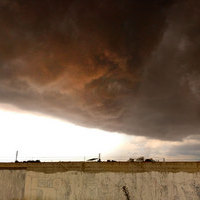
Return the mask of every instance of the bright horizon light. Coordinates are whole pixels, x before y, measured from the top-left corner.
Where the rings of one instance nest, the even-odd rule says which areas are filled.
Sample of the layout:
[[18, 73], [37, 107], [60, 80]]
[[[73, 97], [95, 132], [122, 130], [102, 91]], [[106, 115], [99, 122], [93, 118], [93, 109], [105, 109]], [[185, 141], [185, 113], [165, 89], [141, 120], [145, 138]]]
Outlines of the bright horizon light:
[[39, 113], [25, 111], [13, 106], [6, 104], [0, 104], [0, 134], [1, 138], [0, 143], [0, 162], [11, 162], [15, 161], [15, 155], [17, 150], [19, 151], [18, 156], [18, 161], [36, 160], [47, 161], [85, 161], [91, 158], [97, 158], [99, 153], [101, 153], [102, 160], [108, 160], [106, 159], [126, 161], [130, 158], [136, 158], [142, 156], [149, 158], [153, 157], [153, 158], [161, 160], [165, 158], [168, 160], [197, 160], [197, 156], [185, 155], [176, 155], [176, 149], [186, 144], [196, 144], [196, 142], [189, 137], [184, 139], [183, 141], [162, 141], [158, 139], [154, 139], [133, 135], [128, 135], [117, 133], [104, 131], [97, 129], [87, 128], [75, 125], [71, 123]]
[[73, 160], [86, 160], [92, 157], [98, 157], [98, 153], [102, 153], [102, 157], [111, 154], [121, 146], [125, 140], [125, 136], [122, 134], [108, 132], [96, 129], [85, 128], [57, 119], [44, 115], [35, 113], [35, 114], [21, 110], [15, 107], [4, 104], [0, 104], [1, 137], [0, 148], [0, 161], [15, 161], [15, 154], [17, 150], [19, 151], [18, 158], [19, 161], [35, 159], [39, 159], [43, 161]]

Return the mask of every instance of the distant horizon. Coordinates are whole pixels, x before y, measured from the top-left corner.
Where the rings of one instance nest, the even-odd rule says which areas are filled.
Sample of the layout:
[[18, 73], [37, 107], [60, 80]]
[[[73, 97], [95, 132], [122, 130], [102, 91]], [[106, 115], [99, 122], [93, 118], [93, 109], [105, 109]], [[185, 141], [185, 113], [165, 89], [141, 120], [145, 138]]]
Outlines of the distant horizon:
[[[194, 160], [199, 160], [198, 156], [191, 156], [193, 155], [184, 156], [184, 152], [180, 151], [182, 155], [176, 154], [176, 148], [178, 149], [187, 143], [196, 144], [195, 140], [193, 138], [189, 138], [185, 141], [179, 141], [175, 142], [167, 141], [161, 141], [154, 139], [148, 139], [144, 137], [139, 137], [116, 133], [107, 132], [95, 129], [90, 129], [77, 126], [64, 121], [52, 118], [42, 114], [38, 115], [27, 111], [24, 111], [16, 107], [3, 104], [0, 104], [0, 119], [2, 123], [1, 130], [5, 133], [1, 135], [0, 158], [0, 162], [5, 161], [14, 161], [17, 149], [18, 151], [18, 161], [29, 160], [56, 161], [62, 160], [75, 161], [87, 159], [94, 157], [101, 153], [102, 159], [109, 160], [117, 160], [126, 161], [130, 158], [136, 158], [142, 156], [146, 158], [152, 158], [161, 160], [164, 158], [167, 160], [180, 160], [187, 161]], [[77, 136], [82, 138], [82, 140], [76, 141]], [[170, 148], [174, 150], [173, 154], [168, 151]], [[33, 136], [26, 135], [31, 132]], [[40, 130], [44, 133], [41, 135]], [[51, 133], [51, 137], [49, 137], [49, 133]], [[45, 138], [49, 138], [46, 141]]]

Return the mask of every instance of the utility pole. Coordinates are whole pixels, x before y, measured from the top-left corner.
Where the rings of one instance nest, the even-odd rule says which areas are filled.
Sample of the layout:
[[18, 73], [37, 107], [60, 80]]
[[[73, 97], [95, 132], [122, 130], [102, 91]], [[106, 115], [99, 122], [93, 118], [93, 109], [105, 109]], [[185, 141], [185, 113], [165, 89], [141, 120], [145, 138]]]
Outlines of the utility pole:
[[99, 162], [101, 162], [101, 154], [99, 153], [98, 163]]
[[17, 157], [18, 159], [18, 149], [16, 152], [16, 157], [15, 162], [18, 162]]

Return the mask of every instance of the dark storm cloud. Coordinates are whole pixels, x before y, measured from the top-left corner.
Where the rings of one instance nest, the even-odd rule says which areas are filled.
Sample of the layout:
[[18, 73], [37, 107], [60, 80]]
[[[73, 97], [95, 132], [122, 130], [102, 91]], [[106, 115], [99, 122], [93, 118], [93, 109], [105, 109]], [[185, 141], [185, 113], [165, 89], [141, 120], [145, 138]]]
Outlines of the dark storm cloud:
[[165, 155], [170, 156], [175, 156], [180, 159], [185, 157], [189, 159], [195, 159], [195, 160], [200, 158], [200, 135], [192, 135], [185, 138], [181, 141], [174, 143], [168, 143], [167, 151]]
[[23, 0], [2, 0], [0, 6], [0, 101], [13, 104], [25, 109], [38, 111], [59, 117], [80, 125], [131, 134], [170, 140], [180, 139], [191, 134], [199, 134], [200, 82], [199, 50], [200, 46], [200, 4], [199, 0], [183, 1], [151, 0], [137, 1], [130, 0], [121, 1], [117, 0], [85, 1], [72, 0], [74, 1], [31, 0], [27, 1]]
[[170, 150], [168, 154], [169, 156], [173, 156], [176, 155], [178, 159], [178, 156], [190, 156], [195, 158], [198, 159], [200, 158], [199, 156], [200, 154], [200, 141], [199, 143], [185, 144], [177, 146], [175, 146], [172, 148]]

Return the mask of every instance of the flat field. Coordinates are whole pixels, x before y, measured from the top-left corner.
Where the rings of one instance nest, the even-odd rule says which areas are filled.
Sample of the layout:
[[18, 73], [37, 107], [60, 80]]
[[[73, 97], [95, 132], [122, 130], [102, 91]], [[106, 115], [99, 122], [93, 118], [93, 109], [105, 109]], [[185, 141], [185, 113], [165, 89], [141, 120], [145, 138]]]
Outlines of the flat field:
[[38, 172], [49, 173], [61, 172], [72, 171], [79, 171], [92, 173], [92, 172], [96, 173], [101, 172], [124, 172], [131, 173], [150, 172], [154, 171], [161, 172], [186, 172], [193, 173], [200, 172], [200, 162], [46, 162], [32, 163], [26, 162], [28, 163], [19, 162], [17, 163], [0, 163], [0, 170], [8, 169], [11, 170], [21, 170], [34, 171]]

